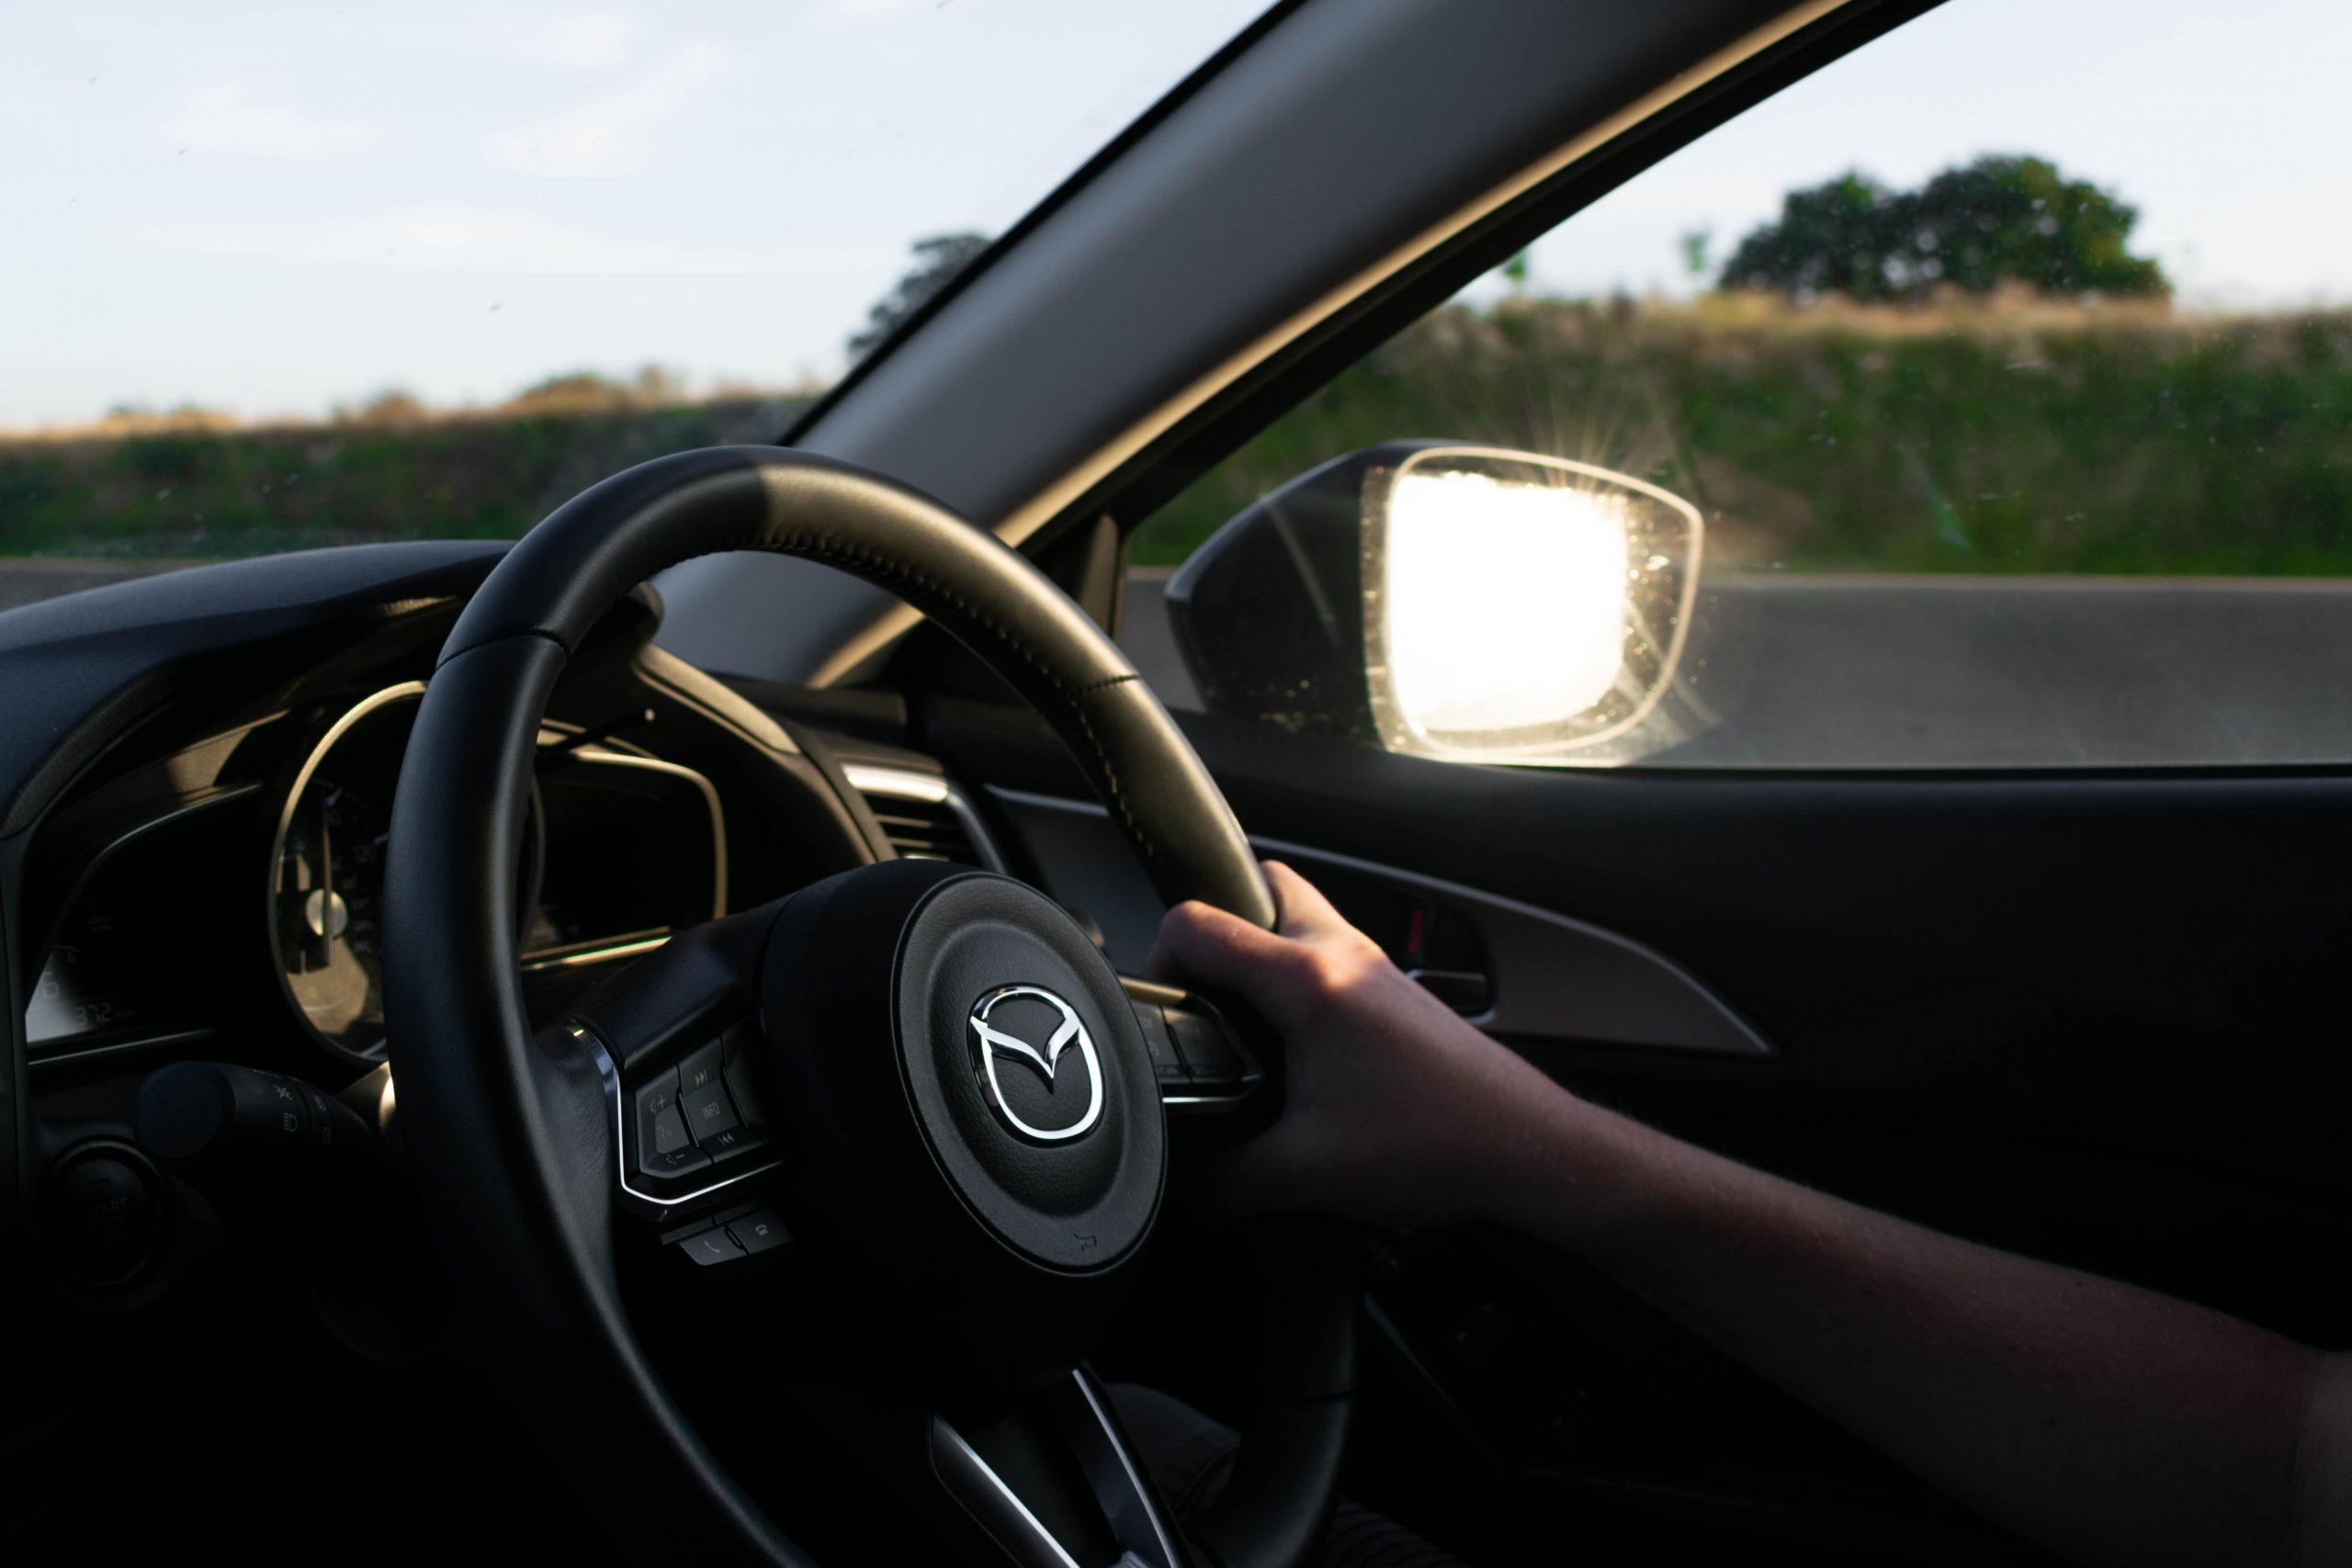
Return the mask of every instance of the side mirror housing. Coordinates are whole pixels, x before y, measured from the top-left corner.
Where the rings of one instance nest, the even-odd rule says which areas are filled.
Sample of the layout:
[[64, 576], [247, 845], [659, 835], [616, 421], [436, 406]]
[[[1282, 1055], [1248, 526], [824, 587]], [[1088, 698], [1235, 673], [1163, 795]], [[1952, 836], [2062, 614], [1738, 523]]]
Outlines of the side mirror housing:
[[1674, 679], [1695, 592], [1703, 523], [1690, 503], [1645, 481], [1586, 464], [1466, 444], [1427, 441], [1382, 444], [1326, 463], [1253, 503], [1201, 547], [1168, 585], [1168, 604], [1175, 637], [1208, 710], [1295, 730], [1371, 740], [1392, 751], [1446, 760], [1567, 763], [1615, 760], [1607, 745], [1640, 726]]

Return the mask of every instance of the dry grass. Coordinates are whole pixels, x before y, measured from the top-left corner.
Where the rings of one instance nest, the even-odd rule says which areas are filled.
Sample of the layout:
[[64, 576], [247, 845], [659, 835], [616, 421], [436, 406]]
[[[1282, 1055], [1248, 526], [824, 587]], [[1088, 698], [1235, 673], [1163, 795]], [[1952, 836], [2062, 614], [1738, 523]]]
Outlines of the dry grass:
[[2223, 314], [2178, 310], [2163, 302], [2049, 299], [2023, 289], [1977, 298], [1953, 290], [1917, 306], [1732, 293], [1679, 301], [1509, 299], [1484, 312], [1451, 306], [1422, 321], [1286, 414], [1148, 523], [1139, 558], [1173, 562], [1251, 500], [1326, 459], [1384, 440], [1421, 436], [1471, 440], [1578, 459], [1644, 476], [1686, 496], [1709, 515], [1709, 554], [1718, 566], [1982, 571], [2352, 573], [2352, 310]]

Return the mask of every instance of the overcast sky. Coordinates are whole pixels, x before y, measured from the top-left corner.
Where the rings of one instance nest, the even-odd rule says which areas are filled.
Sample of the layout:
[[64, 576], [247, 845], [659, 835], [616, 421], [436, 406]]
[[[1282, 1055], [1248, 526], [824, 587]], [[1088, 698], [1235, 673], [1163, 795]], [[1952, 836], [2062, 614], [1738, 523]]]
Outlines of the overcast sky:
[[[838, 374], [844, 339], [901, 269], [910, 240], [947, 230], [1000, 231], [1245, 21], [1258, 0], [770, 0], [525, 10], [458, 1], [220, 6], [90, 1], [10, 10], [0, 39], [0, 426], [85, 422], [122, 402], [306, 415], [396, 386], [445, 404], [497, 400], [544, 375], [585, 367], [623, 374], [646, 362], [771, 386]], [[2031, 151], [2118, 190], [2145, 213], [2140, 238], [2197, 302], [2254, 306], [2352, 298], [2352, 219], [2341, 162], [2351, 116], [2341, 84], [2352, 16], [2318, 0], [1955, 0], [1690, 149], [1553, 234], [1533, 255], [1538, 285], [1567, 291], [1689, 289], [1678, 237], [1707, 227], [1719, 257], [1789, 189], [1859, 166], [1900, 185], [1984, 151]]]
[[1562, 291], [1689, 291], [1678, 237], [1708, 228], [1719, 263], [1751, 228], [1776, 216], [1784, 192], [1858, 168], [1901, 187], [1984, 152], [2034, 152], [2118, 193], [2142, 211], [2133, 247], [2162, 261], [2188, 304], [2235, 308], [2352, 300], [2351, 103], [2345, 65], [2352, 56], [2352, 6], [2329, 0], [1951, 0], [1793, 86], [1662, 164], [1557, 229], [1531, 256], [1535, 282]]

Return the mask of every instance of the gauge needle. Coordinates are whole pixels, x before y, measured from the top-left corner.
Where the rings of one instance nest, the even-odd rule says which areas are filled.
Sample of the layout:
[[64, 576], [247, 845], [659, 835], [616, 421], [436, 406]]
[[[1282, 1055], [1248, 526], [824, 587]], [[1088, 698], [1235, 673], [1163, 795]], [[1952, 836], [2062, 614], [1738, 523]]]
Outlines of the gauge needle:
[[337, 792], [331, 786], [320, 791], [315, 820], [315, 851], [314, 886], [305, 900], [304, 920], [311, 936], [316, 939], [315, 962], [323, 966], [331, 961], [333, 945], [343, 933], [348, 919], [346, 905], [334, 893], [331, 832], [331, 811]]
[[[317, 888], [322, 896], [322, 908], [332, 902], [331, 807], [334, 791], [330, 788], [321, 791], [317, 808], [316, 839], [318, 864], [316, 877]], [[322, 920], [320, 934], [325, 935]]]

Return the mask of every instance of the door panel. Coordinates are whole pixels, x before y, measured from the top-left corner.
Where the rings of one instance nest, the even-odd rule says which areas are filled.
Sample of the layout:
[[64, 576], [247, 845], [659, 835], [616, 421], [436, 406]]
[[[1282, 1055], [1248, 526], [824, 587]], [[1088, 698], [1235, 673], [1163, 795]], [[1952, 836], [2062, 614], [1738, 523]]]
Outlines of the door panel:
[[[2352, 1295], [2337, 1266], [2352, 1238], [2352, 1178], [2338, 1156], [2352, 1108], [2351, 1037], [2340, 982], [2352, 779], [2336, 774], [1850, 778], [1477, 769], [1421, 761], [1186, 715], [1187, 728], [1251, 833], [1514, 900], [1611, 931], [1661, 955], [1773, 1044], [1773, 1056], [1645, 1050], [1516, 1035], [1510, 1042], [1577, 1090], [1762, 1167], [1968, 1236], [2141, 1281], [2327, 1345], [2352, 1341]], [[1491, 1235], [1400, 1241], [1382, 1300], [1411, 1382], [1508, 1463], [1456, 1477], [1505, 1514], [1605, 1497], [1629, 1519], [1663, 1496], [1748, 1529], [1860, 1531], [1880, 1550], [1972, 1552], [1984, 1546], [1942, 1504], [1575, 1263]], [[923, 743], [964, 776], [1043, 795], [1080, 796], [1076, 777], [1033, 721], [990, 704], [938, 702], [921, 713]], [[1032, 822], [991, 806], [1012, 852], [1042, 871]], [[1458, 1367], [1464, 1321], [1511, 1343]]]
[[[1595, 926], [1453, 883], [1314, 847], [1260, 836], [1251, 840], [1261, 857], [1283, 860], [1311, 877], [1353, 925], [1374, 936], [1396, 962], [1485, 1031], [1520, 1044], [1573, 1042], [1635, 1048], [1770, 1057], [1773, 1047], [1690, 975], [1660, 954]], [[1161, 905], [1102, 807], [1095, 802], [997, 788], [989, 790], [996, 809], [1011, 820], [1041, 886], [1098, 924], [1106, 952], [1124, 971], [1139, 972], [1153, 947]]]

